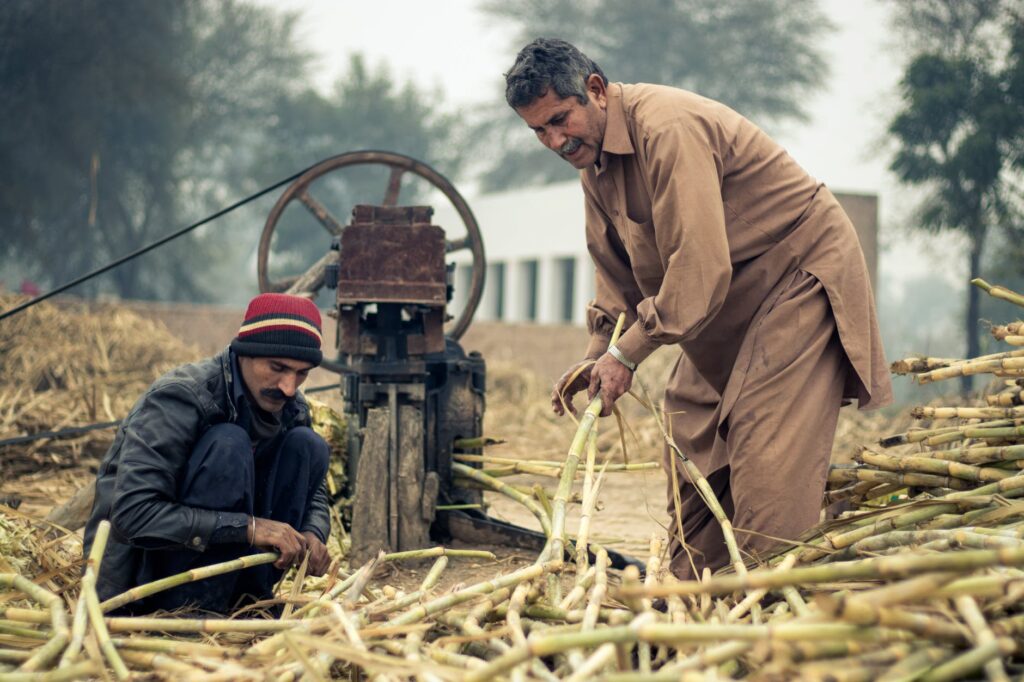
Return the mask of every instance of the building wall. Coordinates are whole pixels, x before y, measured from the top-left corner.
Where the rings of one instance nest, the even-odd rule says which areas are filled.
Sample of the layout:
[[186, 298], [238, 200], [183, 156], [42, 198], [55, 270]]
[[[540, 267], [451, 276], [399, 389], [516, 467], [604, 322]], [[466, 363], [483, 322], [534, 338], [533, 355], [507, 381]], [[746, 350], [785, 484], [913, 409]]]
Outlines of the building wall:
[[[538, 188], [532, 188], [485, 196], [472, 202], [472, 209], [482, 232], [487, 262], [487, 271], [482, 300], [475, 316], [476, 320], [552, 324], [584, 324], [586, 303], [594, 297], [594, 270], [586, 249], [583, 219], [583, 196], [579, 183], [574, 181]], [[836, 192], [836, 196], [853, 221], [861, 241], [874, 287], [876, 274], [878, 205], [877, 196]], [[456, 262], [454, 312], [458, 313], [464, 303], [470, 278], [469, 256], [464, 252], [453, 256]], [[454, 209], [448, 206], [435, 206], [435, 223], [444, 228], [451, 240], [466, 233]]]

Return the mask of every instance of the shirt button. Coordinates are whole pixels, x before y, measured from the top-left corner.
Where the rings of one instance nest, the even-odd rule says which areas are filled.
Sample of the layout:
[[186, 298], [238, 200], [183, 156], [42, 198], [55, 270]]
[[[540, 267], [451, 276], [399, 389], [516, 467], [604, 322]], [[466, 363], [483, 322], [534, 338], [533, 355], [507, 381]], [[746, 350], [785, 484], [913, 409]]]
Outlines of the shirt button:
[[199, 546], [201, 543], [201, 539], [198, 535], [192, 539], [192, 544], [195, 546]]
[[616, 208], [616, 210], [613, 210], [612, 213], [615, 217], [617, 217], [619, 216], [619, 212]]

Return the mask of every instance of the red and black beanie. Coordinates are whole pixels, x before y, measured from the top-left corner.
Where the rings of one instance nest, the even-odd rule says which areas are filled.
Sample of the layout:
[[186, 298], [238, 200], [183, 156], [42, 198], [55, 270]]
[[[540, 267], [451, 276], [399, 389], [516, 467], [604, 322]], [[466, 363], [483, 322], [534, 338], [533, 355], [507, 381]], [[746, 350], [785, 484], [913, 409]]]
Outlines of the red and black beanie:
[[322, 350], [321, 317], [319, 311], [311, 301], [303, 297], [285, 294], [267, 293], [255, 297], [249, 304], [242, 324], [236, 337], [229, 346], [238, 356], [261, 357], [281, 357], [304, 361], [319, 365], [322, 360]]

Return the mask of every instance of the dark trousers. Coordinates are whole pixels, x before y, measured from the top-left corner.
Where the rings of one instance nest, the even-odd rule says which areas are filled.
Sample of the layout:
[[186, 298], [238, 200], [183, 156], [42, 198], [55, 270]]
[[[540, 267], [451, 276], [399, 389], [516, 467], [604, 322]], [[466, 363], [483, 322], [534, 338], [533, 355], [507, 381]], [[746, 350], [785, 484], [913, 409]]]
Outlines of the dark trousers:
[[[329, 452], [326, 442], [309, 427], [292, 428], [261, 447], [255, 455], [247, 432], [235, 424], [220, 424], [212, 427], [201, 437], [193, 451], [179, 489], [178, 502], [187, 506], [229, 512], [239, 512], [286, 523], [298, 530], [303, 529], [309, 502], [326, 475]], [[242, 604], [268, 598], [283, 572], [270, 565], [261, 565], [172, 588], [141, 601], [130, 611], [140, 613], [191, 606], [218, 613], [227, 613]], [[135, 584], [142, 584], [199, 567], [231, 560], [262, 551], [243, 543], [212, 544], [202, 553], [185, 549], [163, 550], [143, 550]]]

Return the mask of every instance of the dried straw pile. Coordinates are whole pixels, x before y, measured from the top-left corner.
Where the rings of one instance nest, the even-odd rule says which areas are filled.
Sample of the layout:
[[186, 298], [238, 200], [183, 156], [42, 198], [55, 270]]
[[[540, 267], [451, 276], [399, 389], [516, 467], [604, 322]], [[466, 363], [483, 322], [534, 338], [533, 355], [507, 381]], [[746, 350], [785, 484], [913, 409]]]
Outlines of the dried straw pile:
[[[153, 380], [175, 365], [197, 358], [197, 352], [171, 336], [163, 326], [115, 306], [88, 306], [84, 303], [65, 302], [58, 305], [43, 303], [0, 323], [0, 440], [68, 427], [120, 419]], [[73, 439], [43, 440], [0, 448], [0, 477], [5, 479], [45, 467], [71, 467], [87, 459], [101, 457], [113, 438], [112, 429], [93, 431]], [[0, 309], [8, 309], [23, 301], [23, 297], [0, 296]]]

